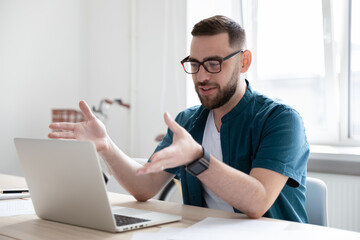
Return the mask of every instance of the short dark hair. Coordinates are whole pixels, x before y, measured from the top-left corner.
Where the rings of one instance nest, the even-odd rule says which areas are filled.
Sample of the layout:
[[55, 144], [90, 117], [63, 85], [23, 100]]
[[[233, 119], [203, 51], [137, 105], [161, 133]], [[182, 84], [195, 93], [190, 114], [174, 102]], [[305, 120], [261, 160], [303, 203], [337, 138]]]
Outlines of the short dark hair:
[[194, 25], [192, 32], [191, 31], [192, 36], [211, 36], [216, 35], [222, 33], [228, 33], [229, 37], [229, 45], [234, 48], [242, 49], [246, 49], [246, 37], [245, 30], [235, 21], [225, 16], [218, 15], [202, 20]]

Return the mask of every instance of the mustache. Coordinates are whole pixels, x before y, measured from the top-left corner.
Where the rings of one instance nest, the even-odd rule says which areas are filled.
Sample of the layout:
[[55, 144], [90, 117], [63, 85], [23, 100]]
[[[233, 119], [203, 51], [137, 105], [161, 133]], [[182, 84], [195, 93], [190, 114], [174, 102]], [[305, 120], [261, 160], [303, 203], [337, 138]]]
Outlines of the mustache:
[[207, 80], [203, 82], [198, 82], [194, 85], [197, 87], [202, 86], [212, 87], [216, 87], [220, 86], [216, 83], [211, 83]]

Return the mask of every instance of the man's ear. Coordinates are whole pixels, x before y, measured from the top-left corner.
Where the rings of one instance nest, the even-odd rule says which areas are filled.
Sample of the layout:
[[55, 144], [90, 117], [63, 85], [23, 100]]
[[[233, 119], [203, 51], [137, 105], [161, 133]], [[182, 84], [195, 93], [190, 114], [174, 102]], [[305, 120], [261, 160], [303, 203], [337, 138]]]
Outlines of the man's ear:
[[251, 64], [252, 60], [252, 55], [250, 51], [249, 50], [245, 50], [242, 54], [243, 55], [243, 59], [241, 69], [241, 73], [246, 73], [249, 68]]

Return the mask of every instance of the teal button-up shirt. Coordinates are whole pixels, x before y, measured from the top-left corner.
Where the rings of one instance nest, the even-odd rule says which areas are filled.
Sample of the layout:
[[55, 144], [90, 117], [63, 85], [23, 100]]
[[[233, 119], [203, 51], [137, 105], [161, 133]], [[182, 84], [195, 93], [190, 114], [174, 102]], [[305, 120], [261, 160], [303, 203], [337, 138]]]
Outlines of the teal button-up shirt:
[[[223, 117], [220, 131], [223, 160], [226, 164], [249, 175], [251, 168], [263, 168], [275, 171], [288, 177], [287, 183], [274, 203], [263, 216], [273, 218], [301, 222], [307, 222], [307, 215], [305, 209], [305, 189], [307, 162], [309, 154], [309, 146], [306, 138], [304, 126], [300, 115], [292, 108], [258, 93], [248, 84], [246, 93], [237, 105]], [[209, 111], [202, 106], [196, 106], [180, 112], [175, 120], [190, 133], [194, 140], [201, 144], [207, 118]], [[202, 195], [202, 190], [200, 180], [186, 172], [183, 166], [165, 170], [175, 175], [181, 181], [184, 204], [199, 206], [205, 205]], [[154, 152], [158, 151], [172, 144], [173, 134], [169, 129], [166, 135]], [[234, 208], [235, 213], [240, 211]]]

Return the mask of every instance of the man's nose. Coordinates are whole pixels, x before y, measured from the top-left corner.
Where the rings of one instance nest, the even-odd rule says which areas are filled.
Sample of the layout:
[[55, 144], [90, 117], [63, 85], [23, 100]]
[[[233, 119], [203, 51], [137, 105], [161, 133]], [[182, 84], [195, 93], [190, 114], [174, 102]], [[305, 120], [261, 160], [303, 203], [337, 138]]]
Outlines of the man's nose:
[[203, 82], [207, 80], [209, 80], [209, 75], [211, 74], [207, 71], [205, 69], [203, 65], [200, 65], [199, 67], [199, 71], [197, 73], [197, 81], [199, 82]]

